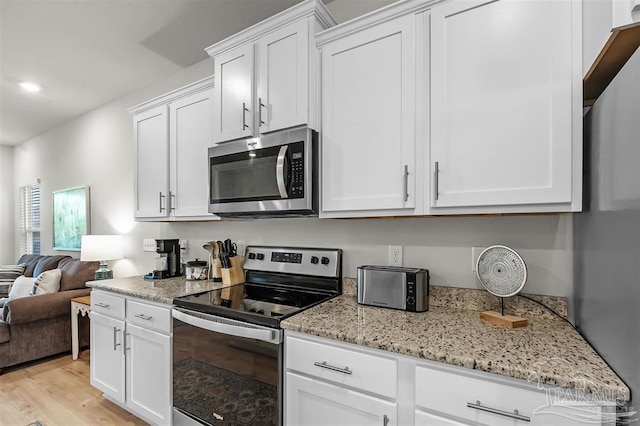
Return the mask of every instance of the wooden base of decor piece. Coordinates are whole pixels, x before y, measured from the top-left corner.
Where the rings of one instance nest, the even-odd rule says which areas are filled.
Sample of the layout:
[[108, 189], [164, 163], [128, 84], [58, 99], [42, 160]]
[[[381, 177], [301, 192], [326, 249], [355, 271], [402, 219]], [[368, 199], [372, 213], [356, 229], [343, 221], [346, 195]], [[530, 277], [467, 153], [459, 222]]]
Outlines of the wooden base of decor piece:
[[524, 318], [519, 317], [510, 315], [502, 315], [498, 312], [492, 311], [485, 311], [480, 313], [480, 318], [487, 321], [505, 326], [509, 328], [513, 328], [526, 327], [528, 324], [528, 320]]

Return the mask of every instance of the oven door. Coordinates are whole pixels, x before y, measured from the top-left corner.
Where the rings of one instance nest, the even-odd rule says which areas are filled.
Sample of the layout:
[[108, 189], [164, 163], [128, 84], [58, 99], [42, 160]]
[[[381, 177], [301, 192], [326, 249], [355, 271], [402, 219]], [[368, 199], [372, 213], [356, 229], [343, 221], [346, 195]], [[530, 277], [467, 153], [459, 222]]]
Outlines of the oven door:
[[174, 320], [173, 329], [173, 392], [174, 424], [236, 425], [241, 424], [268, 425], [280, 425], [282, 408], [282, 331], [175, 307], [172, 312]]
[[257, 215], [273, 215], [290, 213], [309, 214], [316, 214], [317, 194], [314, 184], [314, 162], [315, 132], [307, 128], [300, 128], [255, 138], [221, 144], [209, 149], [209, 212], [222, 216]]

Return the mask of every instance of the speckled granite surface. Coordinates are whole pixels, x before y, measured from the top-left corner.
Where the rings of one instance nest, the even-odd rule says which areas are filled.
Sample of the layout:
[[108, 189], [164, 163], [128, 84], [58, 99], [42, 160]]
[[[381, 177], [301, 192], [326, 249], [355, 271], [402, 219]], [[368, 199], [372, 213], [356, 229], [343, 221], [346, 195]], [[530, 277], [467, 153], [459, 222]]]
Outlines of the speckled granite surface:
[[[524, 328], [511, 329], [483, 321], [479, 317], [480, 309], [464, 309], [460, 306], [476, 306], [476, 302], [460, 302], [473, 297], [466, 295], [458, 299], [454, 306], [439, 306], [433, 299], [429, 311], [422, 313], [412, 313], [389, 309], [357, 305], [352, 286], [346, 281], [343, 295], [284, 320], [281, 325], [286, 329], [402, 354], [556, 386], [575, 388], [591, 392], [607, 392], [611, 397], [622, 400], [629, 400], [630, 390], [570, 324], [554, 316], [536, 315], [526, 315], [530, 325]], [[456, 297], [440, 295], [440, 301]]]
[[148, 300], [160, 303], [172, 304], [174, 297], [177, 297], [221, 288], [223, 284], [210, 281], [188, 281], [183, 277], [169, 278], [157, 280], [146, 280], [139, 276], [120, 278], [87, 282], [87, 286], [97, 289], [110, 291], [116, 293]]

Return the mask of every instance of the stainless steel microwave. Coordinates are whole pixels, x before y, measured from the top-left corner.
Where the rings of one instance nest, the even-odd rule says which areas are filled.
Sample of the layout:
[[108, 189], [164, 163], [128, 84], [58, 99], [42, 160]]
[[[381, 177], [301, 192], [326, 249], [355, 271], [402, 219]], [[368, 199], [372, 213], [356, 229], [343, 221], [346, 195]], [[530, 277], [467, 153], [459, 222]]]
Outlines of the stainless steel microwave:
[[262, 217], [307, 216], [317, 215], [318, 195], [318, 134], [308, 127], [298, 127], [254, 138], [228, 142], [209, 148], [209, 212], [224, 217]]

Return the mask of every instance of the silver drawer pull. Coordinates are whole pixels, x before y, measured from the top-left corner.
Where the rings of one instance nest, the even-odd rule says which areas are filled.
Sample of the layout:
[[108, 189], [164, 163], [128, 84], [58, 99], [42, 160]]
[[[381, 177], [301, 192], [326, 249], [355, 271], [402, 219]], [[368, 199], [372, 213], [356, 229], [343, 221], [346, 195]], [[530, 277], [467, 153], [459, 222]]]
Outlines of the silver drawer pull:
[[94, 304], [96, 305], [95, 306], [102, 308], [106, 308], [107, 309], [109, 308], [109, 304], [107, 304], [98, 302]]
[[530, 418], [526, 416], [520, 415], [517, 409], [514, 410], [513, 413], [481, 405], [481, 403], [478, 399], [475, 404], [473, 403], [467, 402], [467, 407], [470, 408], [495, 414], [519, 420], [526, 422], [530, 422]]
[[325, 362], [327, 361], [322, 361], [324, 362], [314, 362], [314, 366], [320, 367], [323, 368], [342, 373], [350, 375], [352, 374], [352, 371], [347, 367], [342, 368], [330, 365]]
[[388, 426], [389, 421], [389, 417], [385, 414], [383, 417], [383, 426]]
[[149, 321], [152, 319], [152, 316], [146, 316], [142, 314], [136, 314], [135, 317], [138, 318]]
[[117, 346], [120, 346], [121, 344], [122, 343], [117, 343], [117, 332], [122, 331], [122, 330], [116, 327], [113, 327], [113, 350], [115, 351], [117, 350]]

